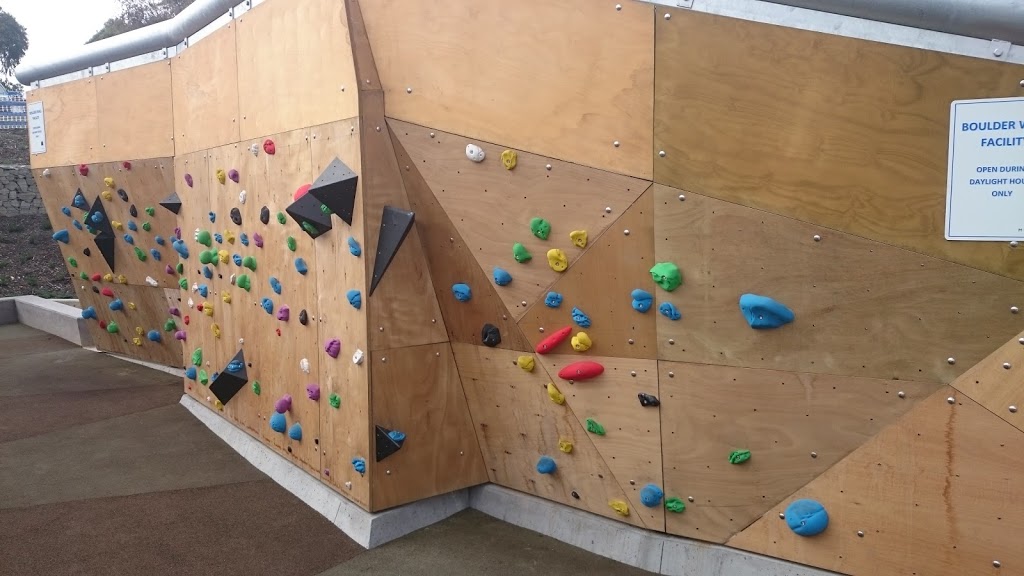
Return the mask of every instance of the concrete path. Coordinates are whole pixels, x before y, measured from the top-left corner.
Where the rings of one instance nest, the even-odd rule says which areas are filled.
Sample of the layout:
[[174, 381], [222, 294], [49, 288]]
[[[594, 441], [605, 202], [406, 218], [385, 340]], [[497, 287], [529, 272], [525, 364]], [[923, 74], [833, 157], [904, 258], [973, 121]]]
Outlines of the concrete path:
[[327, 521], [247, 463], [178, 404], [183, 388], [180, 378], [73, 346], [53, 336], [19, 325], [0, 326], [0, 571], [14, 576], [108, 575], [273, 575], [277, 576], [420, 575], [635, 575], [648, 574], [470, 510], [377, 549], [365, 551]]

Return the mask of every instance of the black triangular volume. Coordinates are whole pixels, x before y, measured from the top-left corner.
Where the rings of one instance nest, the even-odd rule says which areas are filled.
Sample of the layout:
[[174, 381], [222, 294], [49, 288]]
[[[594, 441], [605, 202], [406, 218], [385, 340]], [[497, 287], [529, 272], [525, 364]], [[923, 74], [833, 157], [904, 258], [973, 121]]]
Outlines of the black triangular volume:
[[104, 259], [107, 263], [112, 273], [115, 271], [115, 252], [114, 248], [115, 244], [115, 238], [112, 234], [108, 234], [105, 232], [101, 232], [94, 239], [97, 246]]
[[80, 188], [79, 188], [73, 197], [71, 205], [84, 211], [89, 210], [89, 205], [87, 200], [82, 192]]
[[379, 462], [398, 451], [402, 447], [399, 443], [394, 441], [388, 434], [392, 431], [379, 425], [375, 425], [375, 453], [376, 461]]
[[[239, 350], [228, 364], [223, 371], [220, 372], [210, 385], [210, 390], [224, 406], [245, 386], [248, 381], [247, 370], [243, 350]], [[232, 373], [229, 369], [233, 363], [241, 367], [236, 371]]]
[[372, 295], [383, 276], [412, 227], [415, 216], [414, 212], [402, 210], [391, 206], [384, 206], [378, 238], [376, 255], [374, 262], [374, 270], [369, 295]]
[[161, 206], [176, 214], [180, 212], [181, 205], [181, 201], [179, 197], [176, 192], [172, 192], [172, 194], [167, 198], [159, 202]]
[[[107, 236], [113, 238], [115, 235], [111, 224], [101, 200], [100, 196], [97, 196], [91, 208], [86, 215], [84, 224], [98, 235]], [[98, 222], [94, 222], [93, 218], [95, 214], [100, 214]]]
[[309, 188], [308, 193], [325, 205], [335, 214], [348, 224], [352, 223], [358, 177], [349, 167], [336, 157]]
[[286, 208], [286, 212], [300, 225], [306, 233], [315, 238], [332, 229], [330, 214], [323, 211], [321, 207], [325, 205], [321, 201], [307, 193], [302, 196]]

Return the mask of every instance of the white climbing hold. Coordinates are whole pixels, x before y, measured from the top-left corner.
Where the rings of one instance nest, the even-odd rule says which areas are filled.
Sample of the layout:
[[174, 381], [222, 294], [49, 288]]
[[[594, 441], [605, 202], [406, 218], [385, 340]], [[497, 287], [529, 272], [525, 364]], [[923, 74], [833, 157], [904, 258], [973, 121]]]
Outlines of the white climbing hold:
[[243, 345], [244, 343], [244, 338], [239, 338], [238, 343], [239, 345]]
[[235, 285], [236, 283], [236, 275], [234, 274], [232, 274], [229, 279], [229, 281], [231, 285]]
[[353, 363], [357, 365], [361, 365], [364, 359], [364, 352], [358, 348], [353, 355], [352, 359]]
[[194, 303], [192, 299], [190, 297], [187, 302], [188, 307], [191, 309], [194, 307]]
[[304, 358], [300, 360], [300, 368], [304, 373], [309, 374], [310, 372], [310, 364], [308, 360], [309, 359]]
[[199, 235], [201, 231], [199, 228], [196, 228], [194, 232], [194, 240], [198, 241]]
[[352, 487], [352, 482], [350, 481], [346, 481], [344, 484], [347, 489], [351, 489]]
[[259, 155], [260, 147], [258, 143], [253, 143], [250, 147], [250, 151], [254, 156], [258, 156]]
[[199, 287], [197, 283], [193, 283], [191, 290], [194, 294], [195, 293], [198, 291]]
[[466, 156], [472, 161], [478, 163], [484, 160], [486, 155], [483, 149], [478, 146], [474, 144], [469, 144], [466, 148]]
[[45, 177], [49, 177], [51, 173], [49, 168], [47, 168], [43, 170], [42, 175]]
[[246, 202], [247, 194], [246, 190], [242, 190], [239, 194], [239, 203], [244, 205]]
[[159, 285], [158, 281], [149, 276], [148, 275], [145, 279], [146, 283], [150, 285], [151, 286], [155, 287]]

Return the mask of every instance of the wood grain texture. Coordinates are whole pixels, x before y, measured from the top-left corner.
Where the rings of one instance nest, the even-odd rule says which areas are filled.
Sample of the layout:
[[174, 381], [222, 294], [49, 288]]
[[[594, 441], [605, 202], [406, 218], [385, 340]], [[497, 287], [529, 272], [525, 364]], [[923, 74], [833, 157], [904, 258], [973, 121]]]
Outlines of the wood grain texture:
[[[818, 476], [943, 385], [933, 382], [897, 381], [670, 362], [659, 362], [666, 494], [695, 499], [682, 514], [668, 514], [668, 533], [715, 542], [723, 542], [808, 482]], [[728, 461], [732, 450], [751, 450], [751, 460], [736, 466]]]
[[378, 91], [382, 89], [363, 19], [359, 0], [345, 0], [346, 12], [350, 34], [351, 49], [353, 56], [358, 86], [359, 90]]
[[95, 80], [97, 101], [98, 133], [97, 161], [117, 161], [135, 158], [148, 158], [169, 157], [174, 155], [171, 61], [159, 61], [144, 65], [99, 75]]
[[[411, 209], [416, 213], [416, 228], [420, 233], [434, 288], [451, 342], [481, 345], [481, 331], [486, 322], [498, 327], [502, 340], [498, 347], [516, 350], [532, 350], [533, 346], [516, 325], [508, 309], [496, 292], [496, 288], [478, 264], [472, 253], [419, 172], [418, 168], [397, 138], [392, 138], [398, 161], [403, 168], [402, 174]], [[465, 282], [473, 291], [472, 300], [460, 303], [453, 295], [452, 285]]]
[[[110, 287], [115, 296], [126, 304], [122, 311], [112, 311], [108, 304], [114, 299], [91, 291], [92, 283], [86, 282], [86, 289], [78, 295], [81, 308], [92, 306], [96, 311], [98, 319], [86, 321], [93, 344], [97, 349], [149, 362], [177, 368], [181, 367], [182, 344], [173, 338], [173, 333], [164, 332], [162, 326], [166, 318], [167, 302], [164, 289], [145, 286], [94, 284], [100, 287]], [[98, 324], [100, 320], [117, 323], [119, 332], [112, 334]], [[152, 329], [161, 333], [161, 342], [149, 341], [146, 333]], [[134, 311], [129, 307], [128, 302], [135, 305]], [[135, 344], [135, 338], [139, 338], [139, 343]]]
[[172, 60], [171, 64], [175, 146], [175, 154], [180, 155], [240, 141], [238, 71], [236, 56], [236, 24], [231, 22], [182, 52]]
[[[1018, 472], [1024, 464], [1024, 438], [1018, 430], [959, 393], [954, 406], [944, 400], [955, 390], [945, 387], [931, 395], [894, 424], [731, 539], [730, 546], [849, 574], [922, 574], [941, 576], [1014, 573], [1024, 564], [1024, 550], [1014, 544], [1024, 525], [1024, 481]], [[828, 530], [812, 539], [794, 535], [777, 515], [796, 498], [812, 498], [822, 503], [830, 514]], [[992, 561], [1001, 561], [1002, 569], [993, 568]]]
[[952, 382], [951, 386], [958, 390], [1020, 430], [1024, 431], [1024, 418], [1018, 410], [1024, 408], [1024, 388], [1021, 373], [1024, 368], [1024, 331], [1008, 341], [984, 359], [973, 366]]
[[434, 0], [412, 3], [390, 0], [361, 3], [362, 13], [387, 100], [388, 116], [490, 141], [504, 141], [510, 147], [650, 180], [652, 168], [652, 119], [654, 68], [654, 27], [651, 6], [627, 1], [618, 12], [612, 5], [598, 7], [588, 0], [524, 1], [512, 9], [498, 3], [481, 3], [468, 0]]
[[46, 153], [29, 156], [32, 168], [42, 168], [92, 162], [98, 158], [99, 147], [96, 85], [93, 77], [32, 90], [25, 93], [26, 103], [43, 102]]
[[[498, 484], [639, 527], [645, 527], [640, 517], [633, 509], [628, 517], [619, 516], [608, 504], [611, 499], [628, 501], [628, 497], [615, 479], [609, 467], [569, 408], [552, 402], [546, 392], [546, 384], [553, 380], [539, 364], [530, 374], [513, 365], [518, 352], [463, 344], [451, 344], [490, 479]], [[554, 459], [558, 468], [554, 474], [544, 475], [536, 471], [536, 463], [544, 454]], [[572, 453], [566, 454], [559, 450], [559, 440], [567, 440], [573, 444]]]
[[[487, 276], [492, 277], [494, 266], [502, 267], [513, 276], [512, 284], [495, 288], [515, 319], [519, 320], [560, 276], [547, 265], [546, 254], [549, 249], [560, 248], [566, 253], [571, 267], [584, 251], [572, 245], [569, 235], [572, 230], [586, 230], [590, 239], [595, 239], [631, 205], [649, 185], [644, 181], [519, 151], [516, 169], [506, 170], [499, 159], [504, 147], [390, 119], [394, 132]], [[529, 221], [535, 216], [547, 219], [553, 227], [546, 242], [531, 234]], [[472, 141], [485, 150], [487, 158], [477, 165], [466, 158], [465, 146]], [[522, 265], [513, 258], [512, 245], [520, 241], [534, 257]]]
[[[577, 328], [573, 330], [586, 332], [594, 343], [587, 355], [653, 359], [657, 357], [656, 306], [642, 314], [632, 308], [631, 291], [641, 288], [654, 296], [656, 286], [649, 272], [654, 263], [654, 194], [648, 189], [600, 237], [591, 239], [587, 250], [549, 289], [562, 295], [564, 299], [559, 308], [548, 308], [541, 299], [533, 304], [519, 323], [519, 327], [531, 340], [531, 350], [554, 330], [572, 323], [571, 311], [575, 306], [588, 313], [593, 323], [589, 329]], [[571, 351], [570, 345], [565, 343], [564, 348]]]
[[413, 347], [376, 351], [370, 361], [372, 394], [372, 424], [403, 432], [407, 437], [401, 449], [380, 462], [376, 461], [373, 449], [368, 460], [373, 475], [372, 492], [372, 510], [376, 511], [487, 482], [488, 478], [450, 344], [441, 343]]
[[300, 2], [265, 2], [242, 15], [237, 22], [237, 48], [240, 137], [244, 140], [354, 117], [358, 114], [358, 90], [349, 38], [348, 22], [344, 3], [333, 0], [304, 0]]
[[657, 13], [672, 12], [671, 20], [657, 17], [654, 149], [667, 151], [654, 161], [656, 182], [770, 211], [1014, 278], [1024, 280], [1024, 251], [1010, 249], [1006, 243], [950, 242], [944, 239], [950, 101], [961, 99], [1019, 96], [1020, 71], [1017, 65], [874, 42], [658, 6]]
[[[659, 359], [867, 377], [949, 382], [1022, 328], [1022, 316], [1009, 313], [1024, 286], [1018, 281], [784, 217], [690, 193], [679, 202], [680, 191], [655, 184], [655, 261], [674, 261], [683, 272], [684, 284], [671, 293], [658, 289], [657, 302], [672, 301], [684, 316], [677, 323], [658, 316]], [[795, 313], [795, 322], [775, 330], [753, 330], [747, 325], [737, 303], [743, 293], [763, 294], [783, 303]]]
[[555, 375], [564, 366], [583, 359], [600, 363], [606, 369], [602, 375], [591, 380], [570, 383], [560, 379], [554, 380], [580, 425], [585, 427], [587, 419], [593, 419], [604, 427], [607, 434], [603, 436], [591, 435], [590, 438], [620, 487], [628, 496], [631, 512], [640, 518], [645, 528], [665, 532], [666, 515], [663, 500], [654, 507], [643, 506], [640, 496], [641, 491], [647, 484], [653, 484], [664, 490], [662, 456], [661, 416], [657, 407], [643, 407], [639, 402], [638, 393], [650, 394], [660, 398], [657, 361], [594, 356], [589, 353], [585, 355], [538, 355], [537, 359], [549, 375]]

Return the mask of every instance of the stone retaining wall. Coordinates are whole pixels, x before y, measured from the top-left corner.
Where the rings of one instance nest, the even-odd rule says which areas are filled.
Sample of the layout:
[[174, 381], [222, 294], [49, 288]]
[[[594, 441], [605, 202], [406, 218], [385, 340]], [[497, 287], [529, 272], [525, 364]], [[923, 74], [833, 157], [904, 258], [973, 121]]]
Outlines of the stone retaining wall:
[[39, 192], [32, 175], [29, 166], [19, 165], [0, 165], [0, 216], [33, 215], [46, 215]]

